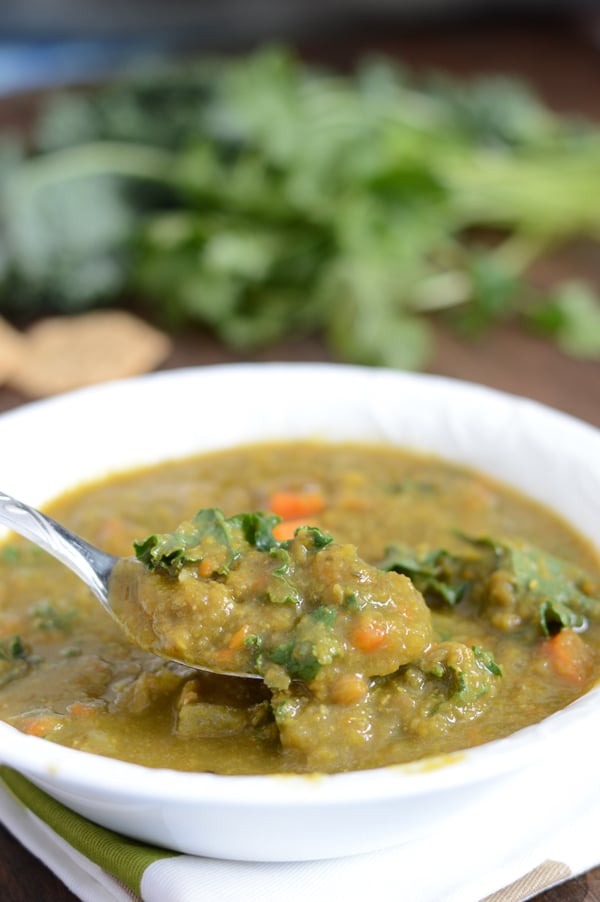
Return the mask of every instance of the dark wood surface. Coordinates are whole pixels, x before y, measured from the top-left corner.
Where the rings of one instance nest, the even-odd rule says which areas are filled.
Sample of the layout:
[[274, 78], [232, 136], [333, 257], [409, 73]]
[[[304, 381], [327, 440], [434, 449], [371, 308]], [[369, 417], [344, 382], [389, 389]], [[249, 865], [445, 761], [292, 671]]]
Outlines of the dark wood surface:
[[[377, 47], [391, 52], [415, 66], [434, 66], [457, 72], [505, 71], [527, 76], [556, 109], [582, 112], [600, 119], [600, 21], [584, 20], [530, 24], [519, 23], [411, 33], [346, 37], [337, 44], [329, 38], [311, 42], [308, 54], [341, 62], [351, 59], [355, 52]], [[600, 427], [600, 364], [570, 360], [544, 342], [504, 327], [477, 345], [464, 344], [445, 333], [440, 333], [431, 372], [474, 381], [544, 402]], [[11, 835], [0, 829], [0, 897], [7, 902], [66, 902], [74, 897], [53, 874], [28, 853]], [[208, 364], [236, 359], [203, 333], [179, 337], [166, 367]], [[600, 287], [600, 255], [597, 248], [579, 247], [550, 262], [542, 275], [549, 280], [568, 274], [586, 275]], [[537, 902], [600, 902], [600, 867], [536, 897]], [[288, 342], [253, 359], [324, 360], [328, 356], [318, 339]], [[0, 103], [0, 123], [18, 118], [28, 101], [12, 98]], [[0, 387], [0, 410], [10, 409], [27, 401], [15, 393]]]

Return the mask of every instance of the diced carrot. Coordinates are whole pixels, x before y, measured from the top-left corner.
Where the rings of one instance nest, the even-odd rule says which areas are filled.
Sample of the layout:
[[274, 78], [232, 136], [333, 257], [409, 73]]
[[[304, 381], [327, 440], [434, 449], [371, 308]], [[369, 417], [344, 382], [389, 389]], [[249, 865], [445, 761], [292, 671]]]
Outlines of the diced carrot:
[[334, 683], [331, 689], [331, 699], [335, 704], [348, 705], [356, 704], [364, 698], [368, 690], [368, 686], [364, 677], [358, 674], [342, 674]]
[[47, 735], [56, 729], [62, 722], [60, 717], [53, 715], [36, 715], [23, 720], [17, 725], [20, 730], [28, 735], [39, 737]]
[[286, 541], [293, 538], [296, 530], [301, 527], [311, 525], [310, 523], [307, 523], [306, 519], [297, 519], [293, 520], [285, 520], [275, 525], [272, 531], [275, 539], [280, 542]]
[[245, 624], [233, 633], [227, 644], [227, 648], [234, 650], [240, 648], [244, 643], [244, 641], [250, 632], [250, 628], [248, 624]]
[[371, 652], [375, 651], [383, 645], [387, 637], [387, 629], [386, 624], [373, 620], [369, 620], [361, 619], [358, 625], [352, 630], [351, 639], [353, 645], [358, 649], [365, 652]]
[[78, 717], [82, 717], [89, 716], [96, 712], [97, 709], [92, 705], [77, 702], [72, 703], [68, 709], [69, 713], [73, 715]]
[[579, 685], [585, 684], [593, 676], [593, 653], [590, 647], [582, 637], [572, 629], [567, 628], [562, 630], [552, 637], [544, 641], [542, 650], [557, 675], [574, 684]]
[[325, 508], [325, 501], [322, 494], [317, 490], [302, 491], [278, 490], [273, 493], [269, 500], [269, 510], [286, 520], [295, 520], [316, 515]]

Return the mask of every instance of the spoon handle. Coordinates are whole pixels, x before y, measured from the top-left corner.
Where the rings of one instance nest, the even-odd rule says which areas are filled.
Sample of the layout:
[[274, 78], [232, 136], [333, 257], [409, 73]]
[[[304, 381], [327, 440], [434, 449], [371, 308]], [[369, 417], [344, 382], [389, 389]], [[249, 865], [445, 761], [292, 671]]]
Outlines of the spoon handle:
[[106, 609], [110, 610], [108, 602], [108, 580], [117, 559], [88, 543], [46, 515], [0, 490], [0, 523], [39, 546], [69, 568], [86, 583]]

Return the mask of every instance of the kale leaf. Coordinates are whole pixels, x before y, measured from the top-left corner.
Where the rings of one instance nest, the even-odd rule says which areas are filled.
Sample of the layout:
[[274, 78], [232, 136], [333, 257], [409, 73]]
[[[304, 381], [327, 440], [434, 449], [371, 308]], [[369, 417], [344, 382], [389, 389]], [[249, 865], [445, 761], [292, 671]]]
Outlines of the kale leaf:
[[258, 512], [236, 515], [229, 519], [217, 508], [199, 510], [192, 519], [181, 524], [172, 533], [154, 534], [141, 541], [134, 542], [135, 556], [151, 571], [157, 571], [169, 576], [176, 576], [184, 565], [202, 562], [208, 555], [214, 563], [214, 573], [225, 575], [240, 555], [249, 547], [263, 551], [275, 548], [278, 544], [272, 534], [272, 527], [280, 520], [274, 514]]
[[564, 628], [585, 629], [587, 618], [600, 619], [600, 588], [586, 572], [576, 565], [521, 541], [498, 539], [487, 536], [473, 537], [456, 532], [470, 547], [470, 552], [462, 554], [436, 549], [418, 553], [405, 546], [390, 546], [378, 566], [385, 570], [393, 570], [409, 577], [431, 606], [442, 602], [453, 606], [467, 598], [480, 607], [482, 614], [490, 616], [498, 603], [493, 579], [500, 578], [505, 587], [503, 607], [512, 607], [519, 622], [534, 624], [545, 636], [552, 635]]
[[440, 600], [454, 606], [462, 599], [468, 586], [468, 581], [460, 577], [463, 561], [458, 557], [451, 554], [444, 549], [435, 549], [419, 555], [406, 546], [393, 545], [387, 548], [383, 559], [378, 565], [381, 570], [394, 571], [408, 576], [420, 592], [425, 596], [429, 603]]
[[268, 650], [265, 654], [267, 659], [283, 667], [291, 678], [311, 682], [317, 675], [321, 666], [310, 643], [291, 641]]

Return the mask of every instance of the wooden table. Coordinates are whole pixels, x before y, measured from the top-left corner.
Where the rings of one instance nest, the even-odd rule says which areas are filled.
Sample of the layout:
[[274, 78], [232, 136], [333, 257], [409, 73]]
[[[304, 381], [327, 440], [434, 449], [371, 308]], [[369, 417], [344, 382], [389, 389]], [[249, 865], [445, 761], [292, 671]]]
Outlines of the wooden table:
[[[490, 25], [454, 31], [426, 30], [402, 34], [347, 36], [333, 47], [330, 35], [307, 48], [309, 55], [345, 62], [357, 52], [372, 47], [390, 51], [414, 66], [436, 66], [463, 73], [497, 70], [525, 75], [535, 83], [546, 99], [558, 109], [585, 113], [600, 118], [600, 36], [595, 47], [591, 37], [591, 23], [581, 22], [525, 26], [521, 23], [493, 29]], [[548, 344], [504, 327], [478, 345], [466, 345], [448, 334], [440, 333], [431, 372], [478, 382], [492, 387], [523, 395], [554, 406], [600, 428], [600, 364], [567, 359]], [[7, 832], [0, 830], [0, 897], [8, 902], [66, 902], [75, 897]], [[165, 368], [231, 361], [236, 358], [200, 332], [179, 338]], [[600, 902], [600, 867], [536, 898], [537, 902]], [[597, 250], [581, 247], [550, 263], [545, 274], [549, 280], [565, 274], [586, 275], [600, 287], [600, 265]], [[290, 342], [252, 358], [267, 360], [327, 360], [326, 351], [318, 339]], [[22, 404], [26, 399], [6, 389], [0, 389], [0, 411]], [[0, 110], [0, 120], [15, 117], [23, 102], [11, 99]]]

